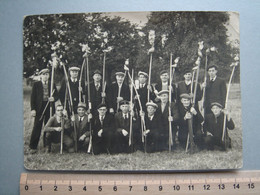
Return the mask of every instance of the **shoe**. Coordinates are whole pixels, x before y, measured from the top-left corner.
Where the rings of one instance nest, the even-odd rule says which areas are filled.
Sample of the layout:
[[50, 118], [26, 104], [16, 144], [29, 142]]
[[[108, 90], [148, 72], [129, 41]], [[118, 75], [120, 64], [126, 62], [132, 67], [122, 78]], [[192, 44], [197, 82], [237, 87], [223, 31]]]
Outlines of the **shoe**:
[[33, 154], [37, 153], [37, 149], [29, 149], [29, 154]]

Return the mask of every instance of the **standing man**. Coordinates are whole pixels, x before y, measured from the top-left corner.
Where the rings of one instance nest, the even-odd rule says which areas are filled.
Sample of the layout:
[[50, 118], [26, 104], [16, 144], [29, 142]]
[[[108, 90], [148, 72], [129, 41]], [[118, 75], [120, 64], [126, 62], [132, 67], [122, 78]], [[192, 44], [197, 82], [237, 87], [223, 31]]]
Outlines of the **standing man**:
[[226, 149], [224, 144], [222, 140], [223, 127], [224, 119], [224, 114], [226, 114], [226, 121], [225, 134], [227, 141], [227, 147], [231, 149], [231, 139], [228, 134], [228, 129], [232, 131], [235, 127], [234, 123], [228, 111], [223, 109], [223, 106], [219, 103], [214, 101], [211, 105], [211, 109], [212, 113], [206, 115], [205, 120], [203, 127], [204, 131], [207, 136], [205, 138], [205, 147], [211, 150], [216, 149], [224, 150]]
[[163, 90], [169, 90], [169, 86], [173, 87], [172, 88], [171, 93], [172, 91], [172, 102], [175, 101], [176, 97], [176, 89], [175, 85], [170, 84], [169, 81], [169, 73], [165, 70], [164, 70], [160, 72], [160, 76], [161, 82], [162, 83], [156, 84], [154, 88], [155, 88], [154, 92], [157, 97], [155, 100], [157, 102], [161, 101], [160, 100], [159, 96], [158, 98], [158, 93]]
[[[70, 73], [69, 83], [71, 91], [73, 106], [72, 110], [73, 108], [74, 113], [77, 113], [77, 108], [79, 101], [79, 91], [81, 91], [84, 95], [84, 91], [81, 89], [85, 89], [84, 86], [84, 83], [82, 83], [82, 85], [83, 87], [79, 87], [79, 82], [78, 77], [80, 69], [80, 68], [74, 66], [69, 68], [69, 75]], [[61, 87], [59, 93], [60, 99], [62, 103], [63, 104], [64, 104], [65, 98], [66, 90], [68, 90], [67, 88], [66, 81], [64, 80], [61, 85]], [[67, 103], [69, 106], [69, 94], [67, 97]], [[83, 99], [83, 96], [82, 97]]]
[[[193, 90], [191, 93], [192, 79], [192, 71], [190, 69], [186, 69], [183, 76], [184, 77], [184, 81], [180, 81], [176, 86], [177, 96], [177, 103], [180, 104], [181, 104], [181, 100], [180, 95], [183, 94], [194, 94], [195, 86], [195, 84], [197, 83], [193, 82]], [[202, 97], [202, 92], [201, 88], [199, 84], [197, 84], [196, 98], [195, 107], [198, 107], [198, 101], [200, 101]]]
[[93, 135], [92, 139], [93, 149], [94, 154], [106, 153], [110, 153], [111, 149], [111, 140], [115, 130], [115, 124], [113, 115], [107, 113], [107, 108], [106, 104], [101, 104], [97, 106], [97, 109], [98, 113], [93, 117], [92, 124]]
[[169, 122], [171, 122], [172, 128], [173, 141], [175, 140], [175, 136], [177, 131], [177, 127], [176, 123], [178, 122], [179, 117], [178, 108], [177, 106], [173, 101], [170, 106], [171, 113], [170, 115], [172, 116], [169, 116], [169, 91], [167, 90], [163, 90], [158, 93], [158, 97], [159, 97], [161, 101], [158, 105], [157, 113], [161, 118], [162, 128], [161, 126], [159, 137], [161, 145], [161, 150], [166, 150], [168, 149], [169, 139]]
[[[50, 104], [58, 99], [56, 86], [53, 87], [54, 91], [53, 95], [51, 98], [50, 91], [51, 86], [49, 79], [50, 75], [49, 74], [49, 69], [42, 69], [39, 74], [41, 79], [40, 81], [35, 82], [32, 88], [31, 99], [31, 114], [33, 118], [34, 116], [34, 124], [32, 132], [29, 146], [31, 150], [31, 153], [35, 153], [37, 148], [41, 133], [41, 131], [43, 123], [43, 121], [45, 125], [49, 119], [50, 115]], [[45, 108], [48, 103], [48, 105], [46, 109]]]
[[86, 104], [82, 102], [78, 104], [77, 110], [77, 114], [75, 114], [75, 118], [71, 117], [71, 122], [75, 121], [77, 131], [78, 149], [80, 151], [82, 151], [87, 152], [87, 148], [90, 140], [90, 128], [89, 130], [90, 125], [90, 121], [92, 117], [92, 115], [91, 113], [87, 114], [86, 111]]
[[214, 102], [218, 102], [222, 105], [226, 104], [225, 103], [227, 89], [226, 88], [226, 84], [224, 80], [218, 77], [217, 76], [218, 69], [216, 65], [210, 65], [207, 70], [208, 72], [209, 78], [205, 84], [205, 81], [202, 85], [203, 88], [207, 88], [205, 90], [205, 103], [204, 101], [205, 114], [209, 114], [211, 111], [211, 104]]
[[119, 108], [119, 102], [123, 100], [130, 100], [130, 90], [128, 85], [124, 84], [125, 73], [121, 72], [116, 72], [115, 75], [116, 77], [116, 81], [112, 83], [113, 84], [109, 87], [108, 94], [108, 99], [109, 111], [110, 113], [114, 113], [118, 112]]
[[49, 119], [44, 129], [44, 130], [46, 133], [46, 138], [47, 152], [50, 153], [51, 151], [51, 147], [52, 143], [61, 143], [61, 134], [63, 130], [64, 132], [63, 139], [64, 149], [65, 149], [69, 152], [74, 152], [73, 145], [73, 141], [71, 137], [70, 136], [71, 132], [70, 127], [70, 121], [66, 115], [63, 115], [63, 106], [60, 104], [56, 106], [56, 111], [54, 116]]
[[[103, 86], [102, 85], [101, 78], [102, 80], [102, 75], [100, 71], [99, 70], [95, 70], [93, 74], [93, 82], [90, 83], [90, 100], [92, 108], [91, 107], [92, 113], [93, 115], [97, 110], [97, 106], [102, 103], [102, 98], [104, 98], [106, 97], [106, 93], [103, 93], [102, 90]], [[86, 93], [86, 97], [88, 97], [88, 93], [87, 95]], [[86, 90], [87, 88], [89, 86], [86, 86]], [[87, 89], [86, 92], [87, 93]]]
[[178, 125], [179, 123], [178, 139], [182, 148], [185, 148], [189, 131], [189, 121], [187, 121], [192, 119], [192, 123], [193, 137], [194, 143], [191, 143], [191, 149], [195, 144], [200, 147], [203, 145], [202, 141], [203, 141], [202, 137], [201, 124], [203, 122], [203, 118], [198, 108], [196, 107], [192, 107], [191, 101], [192, 97], [190, 94], [184, 93], [180, 95], [180, 99], [181, 103], [179, 105], [179, 120]]

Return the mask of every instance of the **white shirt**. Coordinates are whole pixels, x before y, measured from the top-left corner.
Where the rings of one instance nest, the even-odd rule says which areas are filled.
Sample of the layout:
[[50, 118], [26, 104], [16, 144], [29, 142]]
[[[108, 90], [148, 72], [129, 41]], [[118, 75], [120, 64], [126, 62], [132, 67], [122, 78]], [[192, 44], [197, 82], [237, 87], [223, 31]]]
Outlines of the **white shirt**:
[[215, 81], [215, 80], [217, 76], [213, 77], [215, 78], [210, 78], [210, 81]]
[[192, 84], [191, 83], [191, 80], [187, 81], [185, 79], [185, 84], [188, 85]]
[[152, 116], [148, 116], [149, 120], [152, 120], [154, 116], [153, 114]]

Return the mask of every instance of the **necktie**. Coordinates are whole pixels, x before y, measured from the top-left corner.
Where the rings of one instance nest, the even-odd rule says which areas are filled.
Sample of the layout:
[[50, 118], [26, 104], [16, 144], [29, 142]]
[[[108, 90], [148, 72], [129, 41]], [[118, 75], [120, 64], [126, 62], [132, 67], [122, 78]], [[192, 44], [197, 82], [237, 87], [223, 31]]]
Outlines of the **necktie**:
[[95, 86], [97, 91], [98, 91], [99, 87], [99, 85], [97, 83]]
[[101, 116], [100, 122], [101, 120], [101, 124], [103, 127], [103, 124], [104, 116]]

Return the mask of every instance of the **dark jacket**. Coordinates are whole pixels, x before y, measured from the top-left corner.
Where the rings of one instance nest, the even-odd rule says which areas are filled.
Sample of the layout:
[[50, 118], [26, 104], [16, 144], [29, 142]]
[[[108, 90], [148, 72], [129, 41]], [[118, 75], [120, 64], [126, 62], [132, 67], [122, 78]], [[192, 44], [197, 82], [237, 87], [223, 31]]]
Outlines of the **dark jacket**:
[[[147, 112], [146, 111], [146, 104], [148, 100], [148, 93], [147, 84], [145, 84], [145, 86], [141, 88], [140, 86], [138, 90], [137, 88], [138, 95], [139, 94], [142, 107], [143, 111]], [[154, 101], [155, 97], [156, 97], [154, 93], [155, 92], [150, 92], [150, 100]], [[140, 106], [139, 105], [138, 100], [136, 100], [137, 109], [140, 110]], [[135, 93], [134, 93], [135, 95], [137, 94]]]
[[[191, 92], [191, 84], [187, 85], [186, 85], [185, 81], [182, 81], [176, 84], [177, 98], [177, 102], [180, 103], [180, 95], [184, 93], [190, 94]], [[199, 84], [197, 84], [196, 97], [196, 105], [197, 103], [197, 102], [201, 100], [202, 96], [202, 92], [201, 88]], [[194, 81], [193, 88], [193, 95], [195, 91], [195, 83]]]
[[[172, 84], [172, 95], [171, 93], [172, 97], [172, 102], [175, 102], [176, 100], [176, 85], [174, 84]], [[154, 89], [158, 91], [159, 93], [162, 89], [162, 83], [158, 83], [160, 84], [155, 84], [154, 87]], [[168, 89], [166, 90], [169, 90], [169, 86]]]

